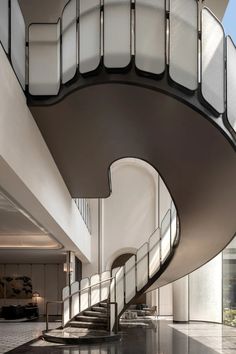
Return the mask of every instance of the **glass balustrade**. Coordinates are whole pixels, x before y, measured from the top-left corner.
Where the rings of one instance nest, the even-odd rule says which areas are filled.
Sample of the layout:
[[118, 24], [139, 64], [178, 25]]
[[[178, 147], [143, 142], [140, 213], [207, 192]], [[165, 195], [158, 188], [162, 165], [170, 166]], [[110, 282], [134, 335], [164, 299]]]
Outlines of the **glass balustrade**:
[[131, 62], [131, 51], [133, 56], [138, 75], [147, 74], [156, 79], [168, 69], [167, 77], [179, 85], [179, 89], [184, 88], [193, 92], [197, 90], [201, 93], [201, 103], [218, 115], [226, 112], [226, 128], [231, 132], [236, 130], [236, 112], [234, 94], [236, 83], [234, 65], [236, 53], [234, 42], [228, 37], [225, 38], [224, 30], [221, 24], [211, 12], [206, 8], [199, 7], [197, 0], [138, 0], [134, 1], [126, 0], [70, 0], [66, 5], [57, 23], [50, 23], [31, 24], [26, 28], [23, 15], [17, 0], [11, 0], [9, 5], [8, 0], [0, 0], [0, 41], [5, 51], [9, 56], [10, 61], [22, 88], [33, 96], [57, 96], [62, 85], [68, 83], [74, 78], [79, 79], [79, 75], [94, 74], [101, 64], [112, 70], [127, 68]]
[[[129, 303], [137, 296], [149, 287], [152, 282], [157, 278], [162, 266], [168, 258], [175, 247], [178, 235], [177, 216], [176, 209], [173, 202], [171, 202], [170, 208], [165, 215], [161, 223], [161, 227], [156, 229], [149, 238], [148, 242], [143, 244], [138, 250], [136, 254], [130, 257], [122, 267], [115, 268], [111, 271], [105, 271], [100, 274], [94, 274], [89, 278], [85, 278], [78, 282], [73, 283], [71, 287], [67, 287], [63, 290], [64, 310], [64, 324], [68, 322], [79, 313], [103, 301], [108, 301], [110, 304], [109, 308], [110, 320], [110, 328], [113, 329], [117, 318]], [[80, 210], [85, 210], [85, 200], [77, 199], [76, 202]], [[117, 316], [116, 311], [115, 302], [117, 305]]]

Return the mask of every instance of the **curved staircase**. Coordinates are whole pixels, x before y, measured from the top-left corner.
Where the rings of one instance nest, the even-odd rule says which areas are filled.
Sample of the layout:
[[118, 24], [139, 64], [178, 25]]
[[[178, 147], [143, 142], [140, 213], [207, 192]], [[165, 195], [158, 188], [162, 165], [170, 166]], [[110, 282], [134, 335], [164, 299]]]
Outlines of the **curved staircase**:
[[54, 330], [47, 330], [44, 334], [44, 338], [49, 341], [70, 344], [99, 342], [119, 339], [119, 318], [135, 299], [148, 290], [148, 289], [158, 278], [166, 268], [170, 262], [173, 256], [179, 240], [178, 223], [176, 209], [172, 201], [171, 206], [162, 220], [160, 228], [156, 229], [147, 242], [140, 247], [135, 255], [134, 255], [126, 262], [124, 266], [98, 274], [93, 275], [89, 278], [85, 278], [68, 286], [63, 289], [63, 319], [62, 328]]

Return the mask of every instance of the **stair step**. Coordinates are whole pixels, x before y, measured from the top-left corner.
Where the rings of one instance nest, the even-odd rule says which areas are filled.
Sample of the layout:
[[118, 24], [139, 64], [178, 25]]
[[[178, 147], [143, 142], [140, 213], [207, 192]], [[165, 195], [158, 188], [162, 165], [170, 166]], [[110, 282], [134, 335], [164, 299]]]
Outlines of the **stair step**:
[[107, 308], [108, 304], [107, 306], [107, 302], [101, 302], [100, 305], [102, 307]]
[[100, 312], [89, 310], [87, 310], [82, 313], [86, 316], [94, 317], [105, 318], [107, 319], [107, 313]]
[[[102, 330], [95, 330], [91, 329], [79, 328], [68, 327], [64, 329], [51, 330], [47, 332], [44, 332], [43, 336], [46, 341], [56, 343], [71, 345], [87, 344], [89, 345], [99, 343], [109, 342], [115, 340], [120, 340], [120, 335], [112, 333]], [[90, 352], [89, 348], [86, 352]]]
[[104, 317], [98, 317], [83, 315], [78, 315], [80, 316], [76, 316], [76, 321], [83, 322], [89, 322], [100, 323], [104, 323], [106, 324], [108, 320], [107, 317], [103, 318]]
[[107, 313], [107, 309], [103, 307], [97, 306], [93, 306], [92, 309], [94, 311], [102, 313]]
[[86, 322], [78, 321], [71, 321], [70, 324], [71, 327], [81, 328], [98, 329], [105, 329], [103, 330], [107, 329], [107, 324], [103, 323]]

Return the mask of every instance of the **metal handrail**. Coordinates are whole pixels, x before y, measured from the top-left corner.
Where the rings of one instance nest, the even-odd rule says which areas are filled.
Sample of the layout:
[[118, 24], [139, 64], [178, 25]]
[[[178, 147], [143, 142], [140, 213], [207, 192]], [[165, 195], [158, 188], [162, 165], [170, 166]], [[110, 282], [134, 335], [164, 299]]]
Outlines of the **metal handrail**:
[[78, 294], [91, 288], [95, 286], [97, 286], [101, 284], [111, 280], [115, 278], [116, 277], [112, 277], [108, 278], [99, 282], [88, 286], [82, 289], [77, 290], [77, 291], [72, 294], [71, 294], [61, 301], [64, 302], [72, 298], [73, 296]]
[[[80, 294], [85, 291], [90, 289], [90, 293], [93, 287], [99, 286], [104, 283], [109, 282], [111, 282], [113, 279], [116, 280], [116, 275], [115, 275], [100, 281], [94, 284], [89, 285], [84, 288], [80, 289], [64, 298], [62, 301], [51, 301], [47, 302], [46, 307], [46, 330], [48, 330], [48, 320], [49, 316], [48, 311], [48, 305], [52, 303], [58, 303], [62, 304], [64, 309], [64, 303], [67, 301], [72, 299], [74, 295]], [[118, 331], [118, 306], [117, 302], [109, 302], [107, 299], [107, 303], [109, 306], [114, 305], [115, 305], [115, 328], [116, 334]], [[148, 242], [144, 243], [138, 250], [142, 248], [144, 244], [148, 244], [149, 246], [150, 239], [155, 233], [157, 230], [161, 230], [161, 228], [157, 227], [150, 236], [148, 240]], [[148, 246], [148, 251], [147, 256], [150, 252], [157, 244], [161, 244], [162, 238], [160, 235], [160, 239], [155, 243], [151, 249]], [[135, 268], [139, 262], [141, 262], [146, 255], [144, 255], [138, 262], [136, 256], [135, 263]], [[170, 220], [171, 218], [171, 207], [166, 213], [163, 218], [163, 220], [164, 220], [166, 216], [170, 211]], [[174, 247], [175, 243], [171, 244], [170, 242], [170, 249]], [[176, 232], [175, 239], [176, 240], [178, 233], [179, 232]], [[178, 216], [176, 219], [178, 220]]]

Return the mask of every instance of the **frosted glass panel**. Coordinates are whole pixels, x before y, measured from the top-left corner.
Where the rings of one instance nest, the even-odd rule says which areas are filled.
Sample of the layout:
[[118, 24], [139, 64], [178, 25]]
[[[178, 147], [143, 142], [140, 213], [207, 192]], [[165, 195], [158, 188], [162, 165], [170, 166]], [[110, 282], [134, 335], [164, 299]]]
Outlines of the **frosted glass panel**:
[[160, 266], [160, 229], [157, 229], [154, 234], [150, 237], [149, 242], [149, 276], [150, 278], [159, 270]]
[[17, 0], [12, 0], [11, 3], [11, 59], [14, 70], [16, 74], [23, 89], [25, 89], [25, 60], [26, 62], [25, 53], [26, 49], [25, 36], [25, 24], [23, 16], [19, 5]]
[[165, 68], [165, 0], [136, 0], [135, 23], [135, 63], [137, 68], [144, 71], [156, 74], [160, 74], [164, 72]]
[[[112, 279], [110, 287], [110, 302], [116, 302], [116, 280], [114, 279]], [[110, 307], [110, 329], [112, 330], [114, 326], [115, 322], [115, 307], [116, 306], [112, 305]], [[119, 268], [114, 268], [112, 271], [112, 277], [115, 277], [117, 272], [121, 269]]]
[[9, 45], [9, 11], [8, 0], [1, 0], [0, 3], [0, 40], [6, 52], [8, 53]]
[[77, 66], [77, 20], [76, 15], [77, 17], [77, 8], [76, 4], [77, 4], [76, 0], [71, 0], [67, 5], [64, 10], [62, 17], [62, 83], [66, 83], [73, 78], [76, 72]]
[[[100, 302], [100, 284], [91, 287], [91, 306], [96, 304]], [[94, 275], [90, 278], [90, 285], [96, 284], [100, 282], [100, 275], [98, 274]]]
[[95, 70], [98, 66], [100, 62], [101, 54], [101, 23], [100, 4], [100, 0], [80, 0], [80, 4], [79, 11], [80, 15], [79, 20], [79, 69], [81, 73], [89, 72]]
[[236, 87], [236, 72], [235, 68], [236, 64], [236, 48], [233, 42], [230, 37], [227, 37], [227, 117], [229, 122], [234, 130], [235, 132], [236, 130], [236, 101], [235, 97]]
[[57, 95], [60, 87], [60, 23], [56, 24], [32, 24], [29, 28], [29, 92], [33, 95]]
[[[101, 301], [107, 300], [108, 299], [110, 284], [110, 280], [106, 281], [108, 282], [101, 283]], [[110, 271], [106, 271], [101, 274], [101, 281], [103, 281], [110, 278], [111, 276]]]
[[79, 282], [74, 282], [71, 286], [71, 295], [74, 295], [72, 296], [71, 305], [71, 318], [72, 318], [77, 315], [80, 311], [79, 301], [80, 295], [78, 291], [79, 291]]
[[107, 68], [119, 68], [126, 67], [130, 63], [131, 55], [131, 11], [130, 0], [104, 0], [104, 63]]
[[125, 302], [127, 303], [135, 296], [136, 290], [136, 268], [135, 266], [136, 258], [134, 254], [125, 264]]
[[194, 321], [197, 320], [203, 321], [218, 322], [222, 322], [222, 253], [221, 253], [211, 261], [194, 272], [190, 274], [189, 281], [190, 319]]
[[[70, 301], [69, 299], [64, 302], [63, 313], [63, 325], [65, 325], [70, 319]], [[70, 288], [71, 287], [67, 286], [62, 290], [62, 300], [65, 300], [70, 294]]]
[[89, 289], [85, 290], [82, 290], [86, 288], [91, 284], [88, 283], [90, 283], [88, 278], [85, 278], [81, 280], [80, 285], [81, 292], [80, 295], [80, 311], [82, 311], [88, 308], [89, 306], [90, 301], [89, 300], [89, 293], [90, 293]]
[[170, 0], [170, 43], [169, 72], [172, 79], [179, 84], [191, 90], [196, 90], [198, 86], [198, 8], [196, 0]]
[[212, 14], [205, 7], [202, 11], [202, 52], [201, 65], [202, 87], [202, 94], [205, 100], [219, 113], [223, 113], [225, 109], [224, 102], [225, 98], [224, 71], [224, 31], [221, 25]]
[[121, 312], [124, 307], [124, 267], [121, 267], [116, 274], [116, 300], [118, 307], [118, 314]]
[[168, 255], [170, 251], [171, 239], [171, 216], [170, 209], [165, 216], [161, 224], [161, 257], [162, 263]]
[[175, 239], [177, 235], [177, 214], [175, 206], [173, 202], [171, 204], [171, 244], [173, 245], [175, 241]]
[[137, 252], [137, 288], [138, 292], [140, 290], [147, 284], [148, 280], [148, 245], [146, 242]]

